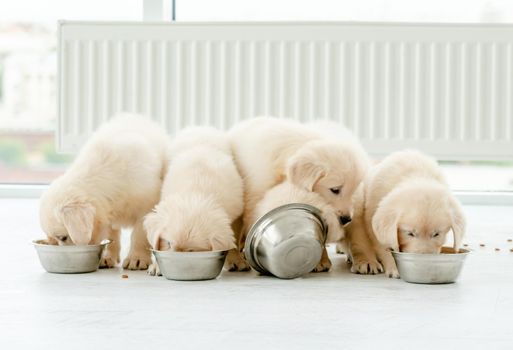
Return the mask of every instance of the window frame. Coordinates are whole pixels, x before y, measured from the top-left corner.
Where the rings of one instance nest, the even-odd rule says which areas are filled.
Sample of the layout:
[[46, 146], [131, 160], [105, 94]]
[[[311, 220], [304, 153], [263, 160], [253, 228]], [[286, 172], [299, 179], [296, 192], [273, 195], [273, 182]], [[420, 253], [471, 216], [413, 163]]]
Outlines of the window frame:
[[143, 21], [170, 21], [168, 20], [175, 21], [176, 19], [176, 0], [143, 0]]

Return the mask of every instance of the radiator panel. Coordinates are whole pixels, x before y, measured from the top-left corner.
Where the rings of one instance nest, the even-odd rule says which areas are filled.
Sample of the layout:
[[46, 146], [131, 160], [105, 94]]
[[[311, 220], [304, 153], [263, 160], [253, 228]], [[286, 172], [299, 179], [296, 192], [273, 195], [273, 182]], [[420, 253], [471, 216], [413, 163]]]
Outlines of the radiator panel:
[[345, 124], [360, 138], [370, 153], [377, 156], [406, 147], [419, 148], [440, 158], [451, 159], [513, 159], [512, 84], [513, 27], [508, 25], [372, 24], [336, 23], [105, 23], [64, 22], [60, 24], [59, 67], [59, 116], [58, 143], [61, 151], [75, 152], [98, 126], [116, 112], [129, 111], [151, 115], [173, 134], [190, 124], [211, 125], [226, 129], [238, 121], [263, 114], [299, 120], [329, 119]]

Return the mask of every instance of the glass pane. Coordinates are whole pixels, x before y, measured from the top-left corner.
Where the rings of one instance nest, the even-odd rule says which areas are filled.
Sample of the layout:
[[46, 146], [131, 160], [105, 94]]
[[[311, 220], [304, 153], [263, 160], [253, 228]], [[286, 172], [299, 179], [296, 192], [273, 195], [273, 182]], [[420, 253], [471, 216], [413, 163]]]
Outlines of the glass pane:
[[[509, 0], [382, 0], [316, 0], [262, 0], [258, 1], [248, 0], [177, 0], [176, 17], [178, 21], [280, 21], [300, 21], [304, 20], [325, 21], [372, 21], [381, 22], [392, 21], [415, 22], [486, 22], [509, 23], [513, 22], [513, 1]], [[482, 191], [493, 190], [513, 190], [513, 162], [442, 162], [442, 167], [452, 188], [458, 190], [477, 190]]]
[[72, 20], [139, 20], [142, 16], [142, 0], [44, 0], [18, 0], [4, 3], [0, 12], [0, 183], [47, 183], [63, 172], [72, 157], [57, 154], [55, 150], [55, 141], [54, 134], [56, 123], [56, 75], [57, 71], [56, 52], [56, 37], [57, 21], [61, 19]]
[[513, 1], [509, 0], [393, 0], [319, 0], [315, 1], [307, 0], [262, 0], [258, 1], [250, 0], [176, 0], [176, 18], [180, 21], [191, 21], [214, 20], [241, 21], [249, 20], [258, 21], [283, 20], [289, 21], [300, 20], [366, 21], [395, 21], [418, 22], [513, 22]]
[[448, 181], [451, 187], [456, 190], [487, 191], [513, 191], [513, 162], [509, 161], [501, 162], [441, 162], [441, 166], [445, 173]]

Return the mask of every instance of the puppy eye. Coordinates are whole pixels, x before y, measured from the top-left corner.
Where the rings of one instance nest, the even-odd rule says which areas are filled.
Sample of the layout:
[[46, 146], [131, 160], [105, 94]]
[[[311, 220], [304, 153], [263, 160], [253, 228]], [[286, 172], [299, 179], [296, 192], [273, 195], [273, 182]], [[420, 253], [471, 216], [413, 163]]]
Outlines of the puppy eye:
[[340, 192], [340, 188], [338, 187], [336, 188], [330, 188], [330, 190], [333, 194], [338, 195]]
[[56, 236], [57, 239], [62, 242], [66, 242], [68, 238], [68, 236], [64, 236], [65, 235], [61, 236]]
[[432, 237], [435, 238], [433, 237], [438, 237], [440, 235], [439, 232], [434, 232], [436, 233], [433, 233]]
[[408, 236], [413, 237], [415, 237], [415, 234], [412, 232], [408, 232]]

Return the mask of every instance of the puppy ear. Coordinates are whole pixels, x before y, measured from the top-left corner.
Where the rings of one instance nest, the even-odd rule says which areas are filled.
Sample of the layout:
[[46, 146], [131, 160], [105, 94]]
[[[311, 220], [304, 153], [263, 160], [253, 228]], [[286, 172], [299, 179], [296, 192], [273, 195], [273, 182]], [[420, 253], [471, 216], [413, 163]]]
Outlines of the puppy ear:
[[150, 213], [145, 216], [143, 223], [145, 231], [146, 229], [148, 241], [154, 250], [159, 250], [160, 246], [159, 242], [160, 240], [160, 221], [158, 215], [155, 213]]
[[236, 246], [233, 232], [231, 230], [228, 232], [226, 232], [222, 234], [215, 234], [211, 236], [209, 240], [210, 240], [211, 249], [214, 251], [219, 250], [227, 250], [234, 249], [238, 246]]
[[345, 228], [341, 225], [337, 216], [333, 209], [329, 208], [321, 208], [322, 214], [328, 229], [326, 241], [328, 243], [338, 242], [346, 238], [346, 233]]
[[451, 197], [450, 202], [451, 224], [453, 233], [454, 241], [453, 248], [457, 253], [461, 247], [463, 237], [465, 233], [466, 227], [466, 221], [460, 204], [455, 198]]
[[74, 202], [64, 205], [58, 212], [67, 231], [73, 242], [77, 245], [88, 245], [91, 240], [94, 224], [95, 209], [92, 204], [81, 202]]
[[291, 158], [287, 166], [286, 173], [287, 179], [294, 184], [303, 188], [309, 191], [312, 191], [315, 185], [326, 173], [325, 168], [321, 165], [317, 163], [315, 159], [313, 159], [311, 155], [305, 155], [297, 155]]
[[397, 231], [398, 215], [397, 211], [393, 207], [393, 206], [386, 203], [381, 203], [375, 213], [372, 219], [372, 228], [376, 237], [381, 244], [388, 248], [390, 247], [396, 251], [399, 251], [399, 247], [397, 235]]

